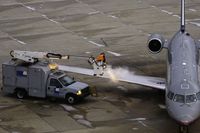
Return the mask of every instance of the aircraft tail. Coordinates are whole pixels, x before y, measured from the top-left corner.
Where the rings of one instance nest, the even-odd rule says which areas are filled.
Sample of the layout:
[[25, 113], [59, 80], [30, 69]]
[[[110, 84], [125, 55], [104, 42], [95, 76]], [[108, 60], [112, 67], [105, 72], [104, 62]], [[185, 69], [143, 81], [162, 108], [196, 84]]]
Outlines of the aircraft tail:
[[185, 32], [185, 0], [181, 0], [181, 27], [180, 28], [181, 32]]

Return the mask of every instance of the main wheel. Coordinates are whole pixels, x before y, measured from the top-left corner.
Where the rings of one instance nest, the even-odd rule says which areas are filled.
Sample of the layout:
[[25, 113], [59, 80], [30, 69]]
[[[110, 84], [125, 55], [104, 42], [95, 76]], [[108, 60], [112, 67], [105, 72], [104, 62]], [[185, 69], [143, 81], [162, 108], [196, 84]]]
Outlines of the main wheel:
[[66, 102], [69, 104], [75, 104], [77, 101], [77, 96], [73, 94], [70, 94], [66, 96]]
[[18, 99], [24, 99], [27, 93], [26, 90], [22, 89], [17, 89], [16, 91], [16, 95]]

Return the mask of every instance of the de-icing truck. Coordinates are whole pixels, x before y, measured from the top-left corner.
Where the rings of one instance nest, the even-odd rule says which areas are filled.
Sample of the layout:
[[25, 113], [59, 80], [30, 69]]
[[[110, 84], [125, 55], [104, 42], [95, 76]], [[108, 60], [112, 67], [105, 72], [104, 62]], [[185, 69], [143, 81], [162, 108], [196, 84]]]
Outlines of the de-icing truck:
[[16, 94], [17, 98], [21, 99], [26, 96], [30, 96], [44, 98], [48, 97], [59, 98], [65, 99], [68, 104], [73, 104], [79, 100], [90, 95], [90, 89], [88, 84], [76, 81], [72, 78], [66, 75], [66, 73], [57, 69], [55, 63], [53, 64], [46, 61], [39, 61], [39, 59], [45, 59], [43, 58], [54, 59], [67, 59], [69, 56], [63, 56], [59, 54], [47, 53], [41, 52], [19, 51], [12, 51], [10, 55], [14, 58], [9, 61], [2, 64], [3, 91], [3, 92], [7, 93]]

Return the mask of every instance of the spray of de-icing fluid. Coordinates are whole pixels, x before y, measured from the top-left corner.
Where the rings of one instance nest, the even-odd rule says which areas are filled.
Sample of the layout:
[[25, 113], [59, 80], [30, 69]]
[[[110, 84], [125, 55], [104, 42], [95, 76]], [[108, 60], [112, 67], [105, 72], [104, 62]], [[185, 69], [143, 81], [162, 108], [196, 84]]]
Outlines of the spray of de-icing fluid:
[[108, 75], [110, 79], [114, 82], [116, 82], [120, 79], [127, 78], [125, 79], [129, 79], [133, 77], [134, 73], [135, 72], [130, 71], [129, 69], [124, 67], [123, 69], [122, 67], [112, 68], [111, 66], [109, 67], [108, 68], [105, 72], [105, 75]]

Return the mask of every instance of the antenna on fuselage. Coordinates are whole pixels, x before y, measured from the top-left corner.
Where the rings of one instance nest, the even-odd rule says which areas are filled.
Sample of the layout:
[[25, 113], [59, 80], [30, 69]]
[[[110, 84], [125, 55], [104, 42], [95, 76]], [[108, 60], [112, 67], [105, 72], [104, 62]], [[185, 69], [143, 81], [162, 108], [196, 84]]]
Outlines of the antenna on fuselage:
[[185, 0], [181, 0], [181, 28], [180, 26], [181, 30], [180, 28], [181, 32], [185, 32]]

